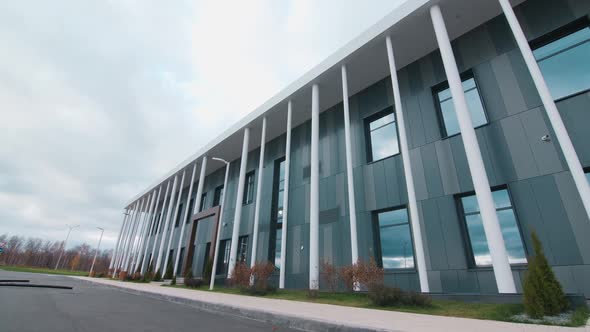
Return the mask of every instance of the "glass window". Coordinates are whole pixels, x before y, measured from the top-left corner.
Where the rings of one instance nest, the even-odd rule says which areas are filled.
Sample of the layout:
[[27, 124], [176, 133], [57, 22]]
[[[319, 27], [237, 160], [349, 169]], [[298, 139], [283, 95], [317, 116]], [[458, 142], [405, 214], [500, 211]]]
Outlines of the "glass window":
[[177, 217], [175, 223], [175, 227], [178, 227], [182, 218], [182, 212], [183, 214], [182, 206], [183, 208], [183, 203], [180, 203], [178, 207]]
[[406, 208], [399, 209], [381, 212], [375, 214], [377, 247], [379, 255], [377, 255], [381, 266], [385, 269], [407, 269], [414, 268], [414, 258], [413, 245], [409, 222], [408, 214]]
[[176, 276], [180, 276], [181, 274], [184, 257], [184, 255], [185, 247], [182, 247], [179, 254], [178, 262], [179, 262], [177, 267]]
[[543, 44], [532, 51], [535, 57], [545, 80], [554, 99], [559, 99], [590, 89], [590, 28], [586, 19], [585, 26], [575, 22], [576, 27], [573, 29], [565, 28], [567, 32], [560, 34], [557, 39], [551, 38], [551, 42]]
[[217, 187], [216, 187], [214, 192], [213, 205], [214, 206], [218, 206], [221, 204], [223, 197], [224, 189], [223, 191], [224, 187], [225, 186], [221, 185]]
[[395, 115], [391, 110], [384, 113], [379, 113], [366, 119], [365, 124], [367, 133], [368, 147], [368, 161], [376, 161], [399, 153], [399, 148], [397, 130]]
[[271, 208], [271, 214], [272, 218], [271, 223], [271, 235], [269, 238], [269, 254], [268, 259], [273, 262], [276, 268], [280, 270], [281, 250], [283, 211], [284, 186], [285, 184], [285, 158], [276, 159], [274, 166], [273, 183], [273, 192]]
[[227, 273], [228, 269], [229, 261], [230, 257], [231, 239], [227, 239], [225, 240], [221, 240], [220, 243], [219, 254], [216, 271], [216, 275], [224, 274]]
[[[510, 264], [527, 264], [524, 246], [512, 204], [507, 189], [501, 189], [493, 192], [492, 194], [506, 247], [509, 257]], [[476, 266], [490, 266], [492, 262], [477, 201], [475, 195], [461, 197], [461, 202], [464, 212], [468, 235], [474, 260]]]
[[[202, 275], [204, 276], [205, 273], [210, 260], [211, 260], [210, 256], [211, 256], [210, 252], [211, 246], [211, 242], [207, 242], [206, 244], [205, 251], [203, 258]], [[194, 249], [194, 244], [193, 247]]]
[[[443, 136], [451, 136], [460, 133], [460, 129], [456, 115], [450, 90], [447, 84], [440, 88], [435, 88], [434, 92], [439, 106], [440, 116], [443, 128]], [[481, 98], [474, 78], [472, 74], [469, 74], [469, 76], [465, 76], [462, 82], [462, 84], [467, 104], [472, 120], [474, 127], [478, 127], [488, 123]]]
[[586, 177], [588, 181], [589, 183], [590, 181], [590, 172], [586, 172]]
[[201, 197], [200, 204], [199, 212], [200, 212], [204, 211], [206, 207], [207, 197], [207, 192], [203, 193]]
[[253, 202], [254, 196], [254, 185], [255, 173], [256, 172], [252, 171], [246, 174], [243, 200], [243, 204], [249, 204]]
[[194, 210], [194, 206], [195, 198], [191, 198], [189, 202], [189, 207], [188, 211], [189, 217], [185, 219], [187, 224], [191, 222], [191, 218], [190, 218], [194, 213], [193, 208]]
[[246, 263], [247, 262], [248, 242], [248, 237], [247, 235], [245, 236], [240, 236], [239, 238], [238, 247], [237, 258], [238, 262]]

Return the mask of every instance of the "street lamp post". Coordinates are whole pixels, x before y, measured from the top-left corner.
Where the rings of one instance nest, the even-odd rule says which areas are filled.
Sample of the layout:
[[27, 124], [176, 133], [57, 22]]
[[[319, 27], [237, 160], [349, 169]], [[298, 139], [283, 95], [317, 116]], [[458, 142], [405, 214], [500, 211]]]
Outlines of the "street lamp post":
[[100, 227], [97, 227], [97, 229], [101, 230], [101, 233], [95, 254], [93, 260], [89, 274], [90, 277], [92, 277], [93, 270], [98, 252], [99, 252], [100, 246], [104, 231], [104, 229]]
[[[215, 243], [214, 257], [213, 261], [213, 265], [210, 278], [210, 290], [213, 290], [214, 286], [219, 250], [220, 236], [223, 213], [224, 203], [227, 195], [224, 193], [220, 207], [220, 213], [219, 217]], [[226, 167], [225, 177], [224, 182], [224, 192], [227, 192], [227, 185], [230, 167], [230, 163], [223, 159], [214, 157], [213, 160], [219, 161], [225, 163]]]
[[64, 252], [72, 229], [79, 227], [79, 225], [71, 226], [66, 225], [69, 229], [68, 233], [64, 242], [64, 244], [62, 249], [56, 265], [54, 269], [55, 270], [57, 270], [61, 260], [62, 256]]

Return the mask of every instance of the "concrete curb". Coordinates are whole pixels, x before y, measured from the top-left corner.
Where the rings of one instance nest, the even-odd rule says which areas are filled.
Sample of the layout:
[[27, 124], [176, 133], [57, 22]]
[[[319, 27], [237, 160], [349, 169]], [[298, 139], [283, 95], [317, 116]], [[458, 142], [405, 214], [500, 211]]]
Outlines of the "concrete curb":
[[392, 331], [390, 330], [370, 328], [362, 326], [355, 326], [339, 324], [334, 322], [311, 319], [289, 315], [279, 314], [257, 310], [243, 308], [226, 304], [212, 303], [199, 300], [183, 298], [183, 297], [155, 293], [147, 291], [128, 288], [123, 286], [100, 283], [85, 279], [78, 279], [94, 285], [99, 285], [110, 288], [118, 289], [131, 294], [147, 296], [151, 298], [163, 300], [170, 302], [184, 304], [205, 311], [215, 313], [221, 313], [254, 320], [266, 322], [276, 325], [304, 331], [322, 331], [331, 332], [336, 331], [351, 332]]

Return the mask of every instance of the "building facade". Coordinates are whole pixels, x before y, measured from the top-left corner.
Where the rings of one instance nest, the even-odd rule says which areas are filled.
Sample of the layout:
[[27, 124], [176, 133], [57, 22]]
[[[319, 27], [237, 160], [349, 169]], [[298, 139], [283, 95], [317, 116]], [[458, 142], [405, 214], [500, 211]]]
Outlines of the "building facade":
[[[590, 0], [532, 0], [511, 2], [517, 23], [524, 33], [527, 48], [518, 43], [518, 29], [511, 25], [509, 1], [419, 1], [405, 4], [194, 155], [129, 203], [111, 267], [120, 271], [145, 270], [150, 264], [162, 272], [169, 263], [179, 276], [190, 270], [194, 276], [203, 276], [208, 260], [218, 258], [215, 269], [219, 279], [227, 277], [235, 263], [268, 260], [277, 266], [276, 284], [288, 288], [323, 288], [318, 272], [321, 260], [339, 266], [372, 258], [385, 269], [385, 283], [407, 289], [437, 293], [520, 293], [529, 255], [532, 251], [531, 232], [538, 233], [546, 255], [565, 291], [590, 296], [590, 233], [588, 179], [581, 183], [579, 170], [590, 171]], [[526, 57], [528, 46], [550, 92], [548, 100]], [[550, 109], [553, 102], [561, 119], [556, 120]], [[215, 157], [230, 162], [226, 184], [226, 164]]]

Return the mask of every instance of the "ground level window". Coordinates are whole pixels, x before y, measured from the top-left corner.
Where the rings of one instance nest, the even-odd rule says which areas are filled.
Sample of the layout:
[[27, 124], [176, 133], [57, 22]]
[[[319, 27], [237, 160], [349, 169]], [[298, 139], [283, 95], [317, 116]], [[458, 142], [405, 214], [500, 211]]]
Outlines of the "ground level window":
[[248, 242], [248, 237], [247, 235], [245, 236], [240, 236], [238, 242], [238, 249], [237, 256], [238, 262], [245, 263], [247, 262]]
[[219, 254], [216, 271], [216, 275], [219, 275], [226, 274], [228, 270], [229, 261], [230, 257], [231, 239], [228, 239], [220, 241]]
[[378, 264], [385, 269], [409, 269], [414, 268], [415, 264], [412, 237], [410, 229], [408, 213], [406, 208], [399, 208], [399, 209], [377, 212], [374, 213], [374, 222], [375, 236], [377, 251], [376, 259]]
[[[508, 190], [504, 189], [495, 190], [492, 194], [501, 228], [502, 233], [508, 254], [510, 264], [525, 264], [527, 263], [525, 250], [520, 230], [518, 226], [516, 217], [513, 206], [511, 202]], [[475, 265], [479, 267], [484, 266], [490, 266], [492, 263], [487, 241], [477, 200], [475, 195], [461, 196], [460, 201], [463, 211], [471, 250]]]

